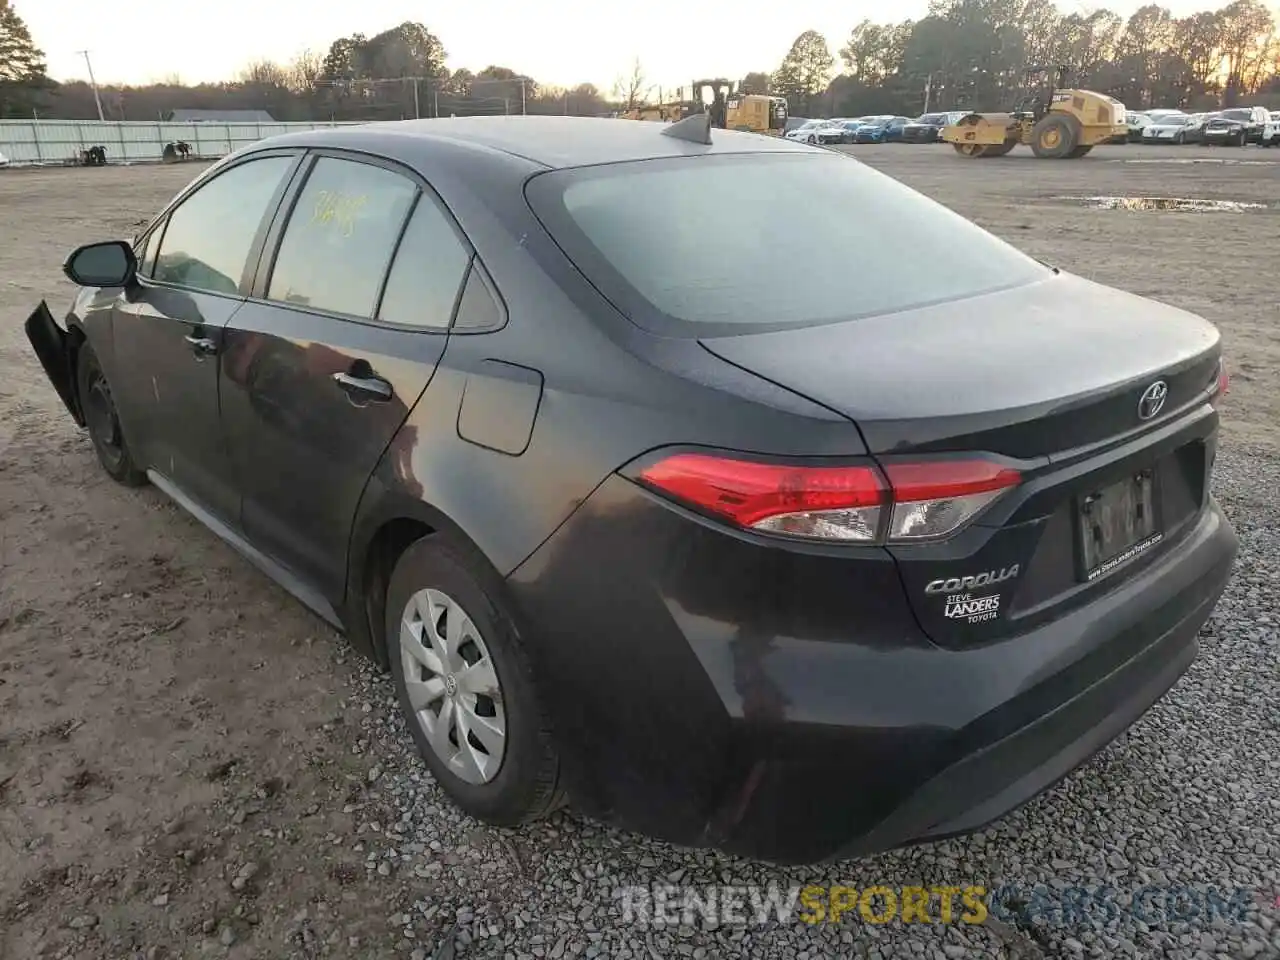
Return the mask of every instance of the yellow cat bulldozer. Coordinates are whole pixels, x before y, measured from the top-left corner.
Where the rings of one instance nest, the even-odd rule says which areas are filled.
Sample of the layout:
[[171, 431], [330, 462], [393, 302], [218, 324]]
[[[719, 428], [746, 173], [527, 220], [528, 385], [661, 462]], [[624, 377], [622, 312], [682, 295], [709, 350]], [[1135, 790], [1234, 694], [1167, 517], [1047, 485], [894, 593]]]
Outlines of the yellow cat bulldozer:
[[1036, 157], [1048, 159], [1076, 159], [1087, 155], [1094, 146], [1127, 135], [1126, 108], [1121, 102], [1105, 94], [1068, 87], [1070, 70], [1067, 66], [1058, 66], [1056, 81], [1050, 68], [1036, 67], [1027, 70], [1028, 86], [1048, 76], [1047, 87], [1023, 96], [1010, 113], [971, 113], [941, 130], [940, 139], [952, 144], [957, 153], [970, 158], [1002, 157], [1019, 144], [1029, 145]]
[[619, 116], [626, 119], [665, 122], [675, 122], [695, 114], [710, 113], [713, 127], [780, 136], [785, 131], [787, 116], [787, 103], [784, 97], [740, 93], [733, 82], [723, 78], [694, 80], [690, 87], [690, 97], [659, 104], [640, 104], [630, 110], [622, 112]]

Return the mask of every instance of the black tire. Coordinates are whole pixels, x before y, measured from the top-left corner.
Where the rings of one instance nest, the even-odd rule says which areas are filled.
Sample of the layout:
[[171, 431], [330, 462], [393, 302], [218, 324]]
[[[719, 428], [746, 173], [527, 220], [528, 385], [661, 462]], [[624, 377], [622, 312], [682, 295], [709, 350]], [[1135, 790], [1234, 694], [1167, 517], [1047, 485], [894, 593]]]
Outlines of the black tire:
[[147, 474], [133, 460], [119, 418], [109, 383], [91, 346], [85, 341], [76, 353], [77, 396], [98, 461], [108, 475], [126, 487], [138, 487], [147, 484]]
[[[443, 790], [460, 809], [478, 819], [498, 826], [510, 826], [542, 818], [567, 802], [559, 783], [559, 762], [553, 746], [548, 719], [539, 703], [532, 669], [514, 622], [502, 597], [502, 582], [471, 546], [447, 534], [434, 534], [416, 541], [402, 554], [395, 567], [387, 590], [385, 632], [388, 658], [397, 696], [419, 753]], [[412, 596], [427, 588], [441, 591], [462, 607], [482, 637], [498, 679], [506, 728], [506, 742], [497, 773], [485, 783], [471, 783], [456, 775], [434, 751], [409, 701], [401, 644], [401, 619]]]
[[1079, 142], [1079, 129], [1072, 118], [1059, 114], [1049, 114], [1036, 123], [1032, 131], [1032, 146], [1034, 154], [1039, 158], [1050, 159], [1068, 159]]

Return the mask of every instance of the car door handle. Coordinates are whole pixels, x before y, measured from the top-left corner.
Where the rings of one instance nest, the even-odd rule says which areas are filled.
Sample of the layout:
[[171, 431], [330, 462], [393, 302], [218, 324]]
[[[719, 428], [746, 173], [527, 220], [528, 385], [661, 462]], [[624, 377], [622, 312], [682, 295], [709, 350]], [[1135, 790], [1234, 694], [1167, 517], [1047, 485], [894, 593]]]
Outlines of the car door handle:
[[214, 340], [206, 337], [201, 337], [193, 335], [187, 335], [183, 338], [192, 348], [193, 352], [199, 357], [210, 356], [217, 353], [217, 346]]
[[390, 383], [377, 376], [357, 377], [345, 372], [333, 373], [333, 381], [345, 392], [354, 399], [385, 401], [390, 400], [393, 396], [394, 392]]

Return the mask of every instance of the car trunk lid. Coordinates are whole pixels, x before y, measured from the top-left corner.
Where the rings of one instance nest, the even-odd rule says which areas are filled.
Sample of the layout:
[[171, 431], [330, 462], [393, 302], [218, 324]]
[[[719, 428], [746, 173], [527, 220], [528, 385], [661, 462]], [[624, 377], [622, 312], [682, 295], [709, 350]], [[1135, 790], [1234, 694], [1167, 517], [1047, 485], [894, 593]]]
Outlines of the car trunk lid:
[[704, 347], [719, 357], [848, 416], [858, 424], [872, 452], [979, 450], [1020, 458], [1049, 457], [1114, 439], [1147, 425], [1137, 410], [1142, 393], [1156, 380], [1164, 380], [1168, 393], [1155, 422], [1196, 401], [1217, 379], [1220, 334], [1208, 322], [1177, 309], [1063, 274], [1037, 283], [954, 302], [820, 326], [702, 339]]

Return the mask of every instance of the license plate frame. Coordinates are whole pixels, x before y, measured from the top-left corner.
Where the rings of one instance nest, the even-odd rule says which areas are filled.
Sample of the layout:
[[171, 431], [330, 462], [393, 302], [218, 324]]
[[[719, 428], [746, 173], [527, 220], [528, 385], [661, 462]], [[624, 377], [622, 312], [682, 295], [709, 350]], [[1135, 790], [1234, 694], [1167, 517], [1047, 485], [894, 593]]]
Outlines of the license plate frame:
[[1084, 582], [1095, 582], [1129, 564], [1163, 540], [1163, 525], [1160, 513], [1159, 475], [1153, 465], [1132, 472], [1076, 499], [1074, 511], [1078, 578]]

